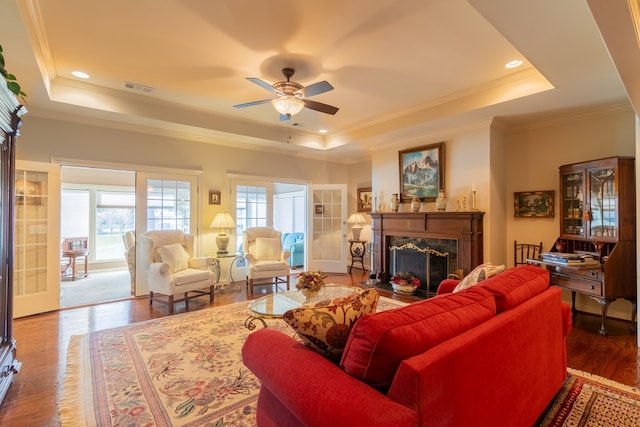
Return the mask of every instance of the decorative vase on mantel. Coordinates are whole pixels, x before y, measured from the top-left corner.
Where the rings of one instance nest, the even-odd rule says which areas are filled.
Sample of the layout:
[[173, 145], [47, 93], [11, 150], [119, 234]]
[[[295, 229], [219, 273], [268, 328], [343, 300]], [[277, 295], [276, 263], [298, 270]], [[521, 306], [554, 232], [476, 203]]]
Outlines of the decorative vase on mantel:
[[421, 204], [421, 202], [419, 198], [417, 197], [413, 197], [411, 203], [411, 211], [414, 212], [419, 212]]
[[445, 211], [448, 203], [448, 198], [447, 198], [445, 190], [439, 190], [438, 195], [436, 199], [436, 209], [439, 211]]
[[400, 202], [399, 200], [398, 193], [393, 193], [392, 196], [390, 203], [390, 208], [392, 212], [398, 212]]

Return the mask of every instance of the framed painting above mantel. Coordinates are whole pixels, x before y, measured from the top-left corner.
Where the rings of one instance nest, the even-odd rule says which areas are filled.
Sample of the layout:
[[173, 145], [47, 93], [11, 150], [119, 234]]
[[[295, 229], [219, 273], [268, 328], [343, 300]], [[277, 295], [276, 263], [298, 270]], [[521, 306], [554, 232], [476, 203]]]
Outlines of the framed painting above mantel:
[[422, 202], [435, 201], [438, 195], [439, 190], [444, 189], [444, 142], [399, 151], [399, 162], [400, 202], [409, 202], [415, 197], [419, 198]]

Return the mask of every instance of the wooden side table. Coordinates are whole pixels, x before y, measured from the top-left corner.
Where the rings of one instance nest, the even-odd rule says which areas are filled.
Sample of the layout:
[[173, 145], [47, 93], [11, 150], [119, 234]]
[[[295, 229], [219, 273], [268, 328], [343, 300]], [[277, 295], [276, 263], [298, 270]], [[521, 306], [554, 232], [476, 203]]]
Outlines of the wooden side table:
[[349, 274], [355, 263], [360, 263], [362, 270], [365, 270], [364, 264], [363, 262], [366, 250], [366, 241], [356, 240], [349, 240], [350, 245], [350, 249], [351, 259], [352, 259], [351, 264], [349, 268]]
[[[62, 258], [68, 258], [68, 262], [61, 268], [61, 277], [67, 277], [70, 275], [72, 281], [75, 281], [79, 277], [88, 277], [88, 258], [89, 254], [88, 245], [88, 237], [78, 237], [76, 238], [65, 238], [62, 243]], [[79, 257], [84, 257], [84, 273], [78, 273], [77, 269], [76, 260]], [[69, 269], [71, 269], [71, 274], [67, 273]]]

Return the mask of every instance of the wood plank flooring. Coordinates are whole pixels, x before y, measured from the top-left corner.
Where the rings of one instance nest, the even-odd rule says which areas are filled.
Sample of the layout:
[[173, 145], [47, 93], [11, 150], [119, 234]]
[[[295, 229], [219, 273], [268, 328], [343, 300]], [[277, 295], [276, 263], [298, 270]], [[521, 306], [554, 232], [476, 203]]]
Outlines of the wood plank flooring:
[[[147, 298], [133, 299], [64, 310], [18, 319], [14, 323], [14, 336], [17, 342], [18, 358], [23, 364], [21, 372], [17, 374], [0, 409], [0, 426], [59, 426], [57, 411], [64, 377], [68, 344], [70, 336], [119, 326], [168, 315], [167, 306], [162, 304], [149, 305]], [[604, 338], [598, 334], [599, 317], [579, 314], [567, 340], [569, 367], [593, 373], [631, 386], [640, 386], [640, 374], [636, 336], [629, 333], [629, 323], [613, 320], [608, 323], [610, 335]], [[216, 295], [213, 307], [248, 300], [243, 285], [241, 290], [226, 289]], [[351, 274], [329, 275], [328, 282], [340, 284], [356, 284], [366, 279], [365, 271], [353, 269]], [[189, 301], [190, 311], [209, 307], [207, 296]], [[252, 299], [272, 292], [271, 286], [257, 287]], [[382, 295], [402, 300], [407, 298], [381, 290]], [[185, 312], [184, 304], [176, 304], [176, 313]], [[544, 349], [534, 349], [531, 351], [544, 351]]]

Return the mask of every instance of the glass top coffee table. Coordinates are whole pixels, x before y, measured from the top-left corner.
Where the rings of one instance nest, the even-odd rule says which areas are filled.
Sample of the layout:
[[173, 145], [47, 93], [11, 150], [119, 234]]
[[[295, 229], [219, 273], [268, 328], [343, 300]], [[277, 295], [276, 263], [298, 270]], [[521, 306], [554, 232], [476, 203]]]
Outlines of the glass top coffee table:
[[[302, 306], [306, 299], [299, 290], [292, 290], [268, 295], [257, 299], [250, 302], [248, 308], [250, 312], [250, 316], [245, 322], [245, 327], [250, 330], [255, 329], [255, 321], [259, 320], [266, 328], [267, 326], [263, 318], [280, 318], [289, 310]], [[319, 292], [315, 300], [320, 301], [347, 296], [355, 292], [362, 293], [363, 289], [351, 286], [326, 284]]]

